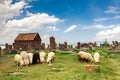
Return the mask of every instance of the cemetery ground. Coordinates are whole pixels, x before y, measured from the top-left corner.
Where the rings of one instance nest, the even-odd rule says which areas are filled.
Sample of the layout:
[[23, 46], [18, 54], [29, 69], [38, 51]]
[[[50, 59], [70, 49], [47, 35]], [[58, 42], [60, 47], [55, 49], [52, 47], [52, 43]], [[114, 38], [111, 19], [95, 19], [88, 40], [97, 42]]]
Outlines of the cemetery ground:
[[77, 57], [76, 54], [72, 54], [64, 52], [65, 51], [60, 52], [56, 52], [56, 57], [54, 63], [51, 65], [47, 64], [43, 64], [29, 65], [28, 67], [22, 66], [24, 67], [18, 67], [14, 66], [14, 63], [13, 58], [15, 54], [5, 54], [0, 56], [0, 80], [120, 80], [120, 54], [110, 54], [105, 52], [107, 51], [103, 49], [102, 51], [99, 51], [101, 55], [100, 62], [100, 66], [92, 71], [90, 71], [86, 72], [84, 69], [85, 66], [88, 65], [95, 65], [94, 63], [80, 62], [79, 62]]

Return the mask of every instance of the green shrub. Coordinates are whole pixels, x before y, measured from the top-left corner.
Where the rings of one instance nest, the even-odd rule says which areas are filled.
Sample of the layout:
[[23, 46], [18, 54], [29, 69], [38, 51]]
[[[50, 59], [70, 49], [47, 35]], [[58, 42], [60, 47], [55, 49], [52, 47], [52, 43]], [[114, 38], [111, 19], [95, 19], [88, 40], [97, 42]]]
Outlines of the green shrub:
[[11, 53], [9, 54], [17, 54], [17, 50], [13, 50], [9, 52]]

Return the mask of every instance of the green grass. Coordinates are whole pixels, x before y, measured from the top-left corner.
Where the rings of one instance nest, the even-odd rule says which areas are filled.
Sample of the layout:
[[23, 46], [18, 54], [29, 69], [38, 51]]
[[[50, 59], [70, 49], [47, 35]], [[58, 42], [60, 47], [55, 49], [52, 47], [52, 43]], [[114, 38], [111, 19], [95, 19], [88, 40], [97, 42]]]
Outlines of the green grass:
[[[2, 55], [0, 58], [1, 58], [0, 69], [0, 80], [119, 80], [120, 78], [120, 55], [118, 54], [108, 54], [110, 55], [106, 58], [107, 57], [102, 57], [100, 58], [101, 64], [100, 62], [100, 67], [94, 70], [95, 71], [87, 72], [84, 69], [85, 64], [86, 65], [96, 65], [93, 63], [79, 62], [76, 55], [72, 55], [68, 53], [63, 53], [57, 52], [56, 55], [55, 62], [51, 65], [45, 64], [41, 64], [31, 65], [28, 67], [18, 67], [14, 66], [14, 63], [13, 58], [15, 54]], [[10, 74], [15, 72], [22, 72], [25, 74], [13, 75]]]

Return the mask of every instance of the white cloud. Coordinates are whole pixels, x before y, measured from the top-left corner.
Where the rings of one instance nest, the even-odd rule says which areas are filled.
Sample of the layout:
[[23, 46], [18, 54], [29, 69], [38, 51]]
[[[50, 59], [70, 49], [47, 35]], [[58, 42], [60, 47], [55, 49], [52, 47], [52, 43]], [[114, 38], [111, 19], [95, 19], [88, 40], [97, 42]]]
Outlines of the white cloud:
[[44, 43], [49, 44], [49, 41], [50, 35], [47, 34], [41, 37], [42, 39], [42, 43], [46, 42]]
[[109, 20], [111, 18], [98, 18], [94, 19], [94, 22], [99, 22]]
[[[12, 28], [16, 30], [24, 31], [28, 31], [41, 28], [45, 26], [43, 25], [51, 25], [55, 24], [60, 21], [59, 19], [53, 16], [49, 16], [49, 15], [45, 13], [39, 14], [41, 13], [33, 14], [31, 12], [31, 16], [30, 14], [29, 16], [24, 18], [20, 20], [9, 20], [6, 24], [7, 28]], [[55, 30], [57, 28], [53, 27], [51, 28]]]
[[76, 27], [77, 29], [77, 25], [73, 25], [69, 27], [63, 32], [70, 32], [74, 30]]
[[114, 15], [114, 19], [120, 19], [120, 15], [116, 15], [115, 17]]
[[111, 29], [103, 30], [97, 33], [96, 36], [97, 41], [98, 40], [102, 40], [106, 39], [111, 40], [120, 40], [120, 35], [119, 37], [120, 33], [120, 25], [117, 26]]
[[[46, 32], [48, 30], [53, 31], [57, 31], [58, 29], [59, 28], [55, 27], [57, 23], [61, 22], [63, 20], [59, 20], [61, 19], [55, 17], [54, 15], [52, 16], [49, 15], [45, 13], [38, 13], [34, 14], [27, 11], [26, 10], [27, 14], [27, 17], [25, 17], [19, 20], [14, 19], [14, 17], [19, 16], [21, 16], [21, 12], [23, 8], [24, 10], [25, 6], [29, 6], [26, 2], [22, 1], [18, 2], [14, 4], [11, 4], [11, 0], [9, 0], [2, 4], [1, 2], [0, 5], [0, 16], [1, 14], [0, 19], [0, 43], [13, 42], [14, 39], [19, 32], [30, 32], [37, 31], [43, 28], [45, 29], [47, 28]], [[52, 27], [49, 27], [50, 26]]]
[[[18, 2], [14, 4], [11, 4], [12, 0], [5, 0], [1, 2], [0, 5], [0, 42], [3, 43], [4, 41], [4, 43], [8, 41], [11, 41], [11, 37], [15, 36], [14, 33], [16, 32], [12, 32], [13, 30], [12, 29], [7, 27], [8, 26], [5, 26], [7, 22], [8, 21], [13, 18], [17, 16], [20, 16], [22, 10], [25, 6], [27, 4], [23, 1]], [[8, 32], [11, 30], [12, 34]]]
[[45, 35], [41, 38], [44, 39], [48, 39], [49, 37], [49, 35]]
[[22, 1], [29, 2], [38, 1], [36, 0], [24, 0]]
[[104, 26], [106, 25], [98, 24], [94, 24], [90, 25], [88, 27], [88, 25], [82, 28], [83, 30], [94, 29], [109, 29], [114, 27], [114, 25]]
[[120, 12], [118, 7], [110, 6], [109, 5], [108, 10], [107, 10], [103, 13], [112, 13], [116, 14], [120, 13]]
[[46, 30], [49, 31], [60, 31], [58, 30], [60, 29], [55, 26], [50, 26], [46, 27]]
[[10, 19], [16, 16], [19, 16], [20, 15], [20, 11], [23, 9], [26, 4], [25, 2], [21, 1], [17, 3], [13, 4], [11, 4], [11, 1], [5, 1], [5, 3], [1, 4], [0, 5], [0, 15], [2, 15], [0, 18], [0, 22], [1, 20], [4, 21], [8, 19]]

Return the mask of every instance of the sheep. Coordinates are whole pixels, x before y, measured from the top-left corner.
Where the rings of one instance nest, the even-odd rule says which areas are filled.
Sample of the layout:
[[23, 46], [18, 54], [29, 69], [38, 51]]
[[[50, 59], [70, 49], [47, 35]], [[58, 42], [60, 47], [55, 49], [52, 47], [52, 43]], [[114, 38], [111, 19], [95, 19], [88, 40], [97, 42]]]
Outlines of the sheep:
[[22, 66], [23, 65], [23, 61], [21, 56], [18, 54], [17, 53], [14, 57], [15, 65], [17, 65], [17, 67]]
[[47, 63], [53, 63], [55, 58], [55, 53], [54, 52], [50, 52], [49, 54], [48, 52]]
[[40, 64], [40, 60], [39, 53], [34, 53], [33, 55], [32, 64], [37, 64], [39, 60], [39, 62]]
[[91, 54], [83, 51], [81, 51], [77, 54], [79, 61], [80, 61], [93, 62], [93, 59]]
[[42, 51], [38, 54], [40, 55], [40, 59], [41, 63], [45, 63], [46, 62], [45, 58], [46, 60], [46, 53], [43, 51]]
[[93, 56], [94, 60], [96, 64], [100, 64], [99, 63], [100, 54], [96, 52]]
[[27, 52], [26, 51], [22, 51], [20, 54], [20, 55], [22, 58], [25, 66], [28, 66], [29, 64], [29, 57]]
[[29, 59], [30, 64], [32, 64], [33, 57], [33, 53], [28, 53]]

